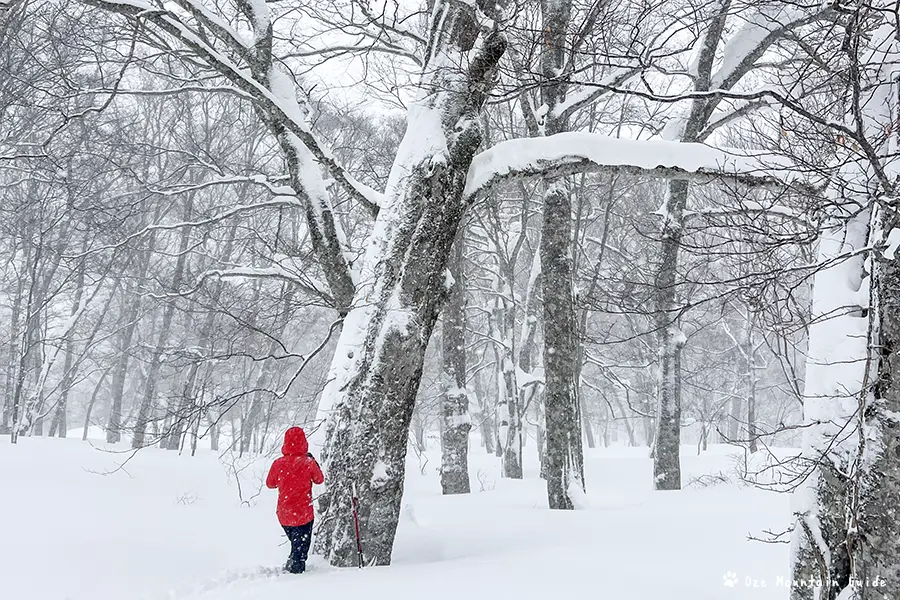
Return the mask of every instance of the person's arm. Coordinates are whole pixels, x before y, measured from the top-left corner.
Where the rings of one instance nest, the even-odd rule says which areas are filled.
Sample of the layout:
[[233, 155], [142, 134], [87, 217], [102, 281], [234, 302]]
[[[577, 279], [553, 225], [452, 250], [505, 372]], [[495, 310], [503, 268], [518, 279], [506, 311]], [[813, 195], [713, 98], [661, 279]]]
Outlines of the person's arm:
[[313, 453], [307, 453], [308, 457], [312, 460], [311, 473], [311, 478], [314, 484], [321, 485], [324, 481], [324, 476], [318, 463], [312, 454]]
[[266, 479], [266, 484], [267, 488], [271, 489], [275, 489], [278, 485], [279, 473], [280, 471], [279, 460], [276, 460], [271, 466]]

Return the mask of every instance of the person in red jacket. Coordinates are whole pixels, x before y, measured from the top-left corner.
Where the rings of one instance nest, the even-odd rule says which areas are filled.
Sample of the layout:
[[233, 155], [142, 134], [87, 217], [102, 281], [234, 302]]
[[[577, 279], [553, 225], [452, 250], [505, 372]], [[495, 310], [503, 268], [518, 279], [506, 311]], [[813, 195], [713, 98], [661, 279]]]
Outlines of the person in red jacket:
[[312, 501], [312, 485], [324, 483], [324, 476], [317, 462], [309, 451], [305, 432], [300, 427], [291, 427], [285, 434], [282, 450], [283, 456], [275, 460], [269, 471], [266, 481], [267, 488], [278, 489], [277, 517], [291, 543], [291, 552], [285, 568], [289, 573], [304, 573], [311, 541], [314, 516]]

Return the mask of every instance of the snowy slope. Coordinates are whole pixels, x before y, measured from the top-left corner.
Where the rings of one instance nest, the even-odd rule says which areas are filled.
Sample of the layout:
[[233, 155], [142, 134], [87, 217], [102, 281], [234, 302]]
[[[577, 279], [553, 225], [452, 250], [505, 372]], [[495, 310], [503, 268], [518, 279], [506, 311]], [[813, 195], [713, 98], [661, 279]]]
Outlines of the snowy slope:
[[[4, 544], [0, 545], [0, 581], [6, 598], [45, 600], [200, 599], [204, 600], [330, 598], [458, 600], [461, 595], [483, 598], [564, 598], [589, 596], [616, 599], [663, 597], [671, 599], [714, 600], [788, 597], [778, 578], [788, 579], [786, 546], [747, 542], [747, 535], [782, 528], [790, 521], [787, 497], [729, 484], [674, 492], [650, 491], [652, 466], [645, 449], [615, 448], [588, 451], [587, 472], [591, 509], [567, 513], [547, 511], [545, 494], [532, 464], [524, 481], [499, 480], [496, 458], [472, 452], [472, 495], [442, 498], [433, 455], [423, 477], [412, 463], [393, 567], [335, 571], [317, 559], [304, 576], [271, 576], [287, 554], [274, 515], [274, 495], [265, 490], [255, 499], [266, 462], [248, 465], [242, 476], [243, 504], [215, 454], [205, 451], [192, 458], [154, 449], [144, 450], [114, 473], [104, 475], [131, 455], [103, 452], [77, 440], [21, 439], [17, 448], [0, 439], [0, 468], [5, 485], [0, 500]], [[700, 458], [684, 448], [685, 481], [698, 474], [732, 470], [729, 449], [715, 448]], [[735, 587], [725, 587], [723, 577], [728, 571], [738, 574]]]

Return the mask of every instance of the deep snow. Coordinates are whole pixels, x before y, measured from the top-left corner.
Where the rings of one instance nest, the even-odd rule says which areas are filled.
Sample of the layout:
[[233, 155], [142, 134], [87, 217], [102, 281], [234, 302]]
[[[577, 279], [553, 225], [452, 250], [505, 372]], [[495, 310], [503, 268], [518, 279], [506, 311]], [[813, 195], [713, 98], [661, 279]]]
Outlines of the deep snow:
[[[259, 488], [270, 458], [243, 465], [241, 492], [215, 452], [201, 451], [194, 457], [156, 449], [143, 450], [133, 457], [124, 448], [111, 454], [99, 440], [21, 438], [16, 447], [0, 436], [0, 510], [3, 541], [0, 545], [0, 586], [3, 598], [49, 600], [201, 599], [205, 600], [318, 598], [374, 600], [487, 598], [554, 599], [585, 597], [615, 599], [725, 600], [787, 598], [788, 546], [747, 541], [747, 535], [784, 529], [790, 520], [788, 497], [733, 484], [658, 493], [651, 490], [652, 465], [645, 448], [615, 447], [588, 451], [586, 467], [590, 509], [571, 512], [547, 511], [545, 493], [534, 464], [528, 464], [524, 481], [500, 480], [498, 460], [475, 448], [470, 459], [473, 494], [442, 498], [436, 468], [440, 461], [435, 448], [422, 476], [411, 452], [403, 514], [391, 568], [334, 570], [315, 558], [306, 576], [271, 575], [286, 557], [286, 541], [274, 517], [275, 493]], [[733, 473], [734, 449], [716, 446], [699, 458], [694, 448], [683, 448], [684, 481], [704, 473]], [[734, 587], [725, 586], [725, 574], [734, 573]]]

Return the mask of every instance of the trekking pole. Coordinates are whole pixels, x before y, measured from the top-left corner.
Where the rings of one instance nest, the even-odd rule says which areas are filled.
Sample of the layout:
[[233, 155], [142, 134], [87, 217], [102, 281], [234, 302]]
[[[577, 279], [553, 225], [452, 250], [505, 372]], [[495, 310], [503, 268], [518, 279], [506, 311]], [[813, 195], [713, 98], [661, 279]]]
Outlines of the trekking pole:
[[363, 568], [364, 559], [360, 533], [358, 510], [358, 503], [356, 485], [354, 481], [352, 484], [352, 505], [355, 529], [356, 542], [357, 548], [358, 568]]

